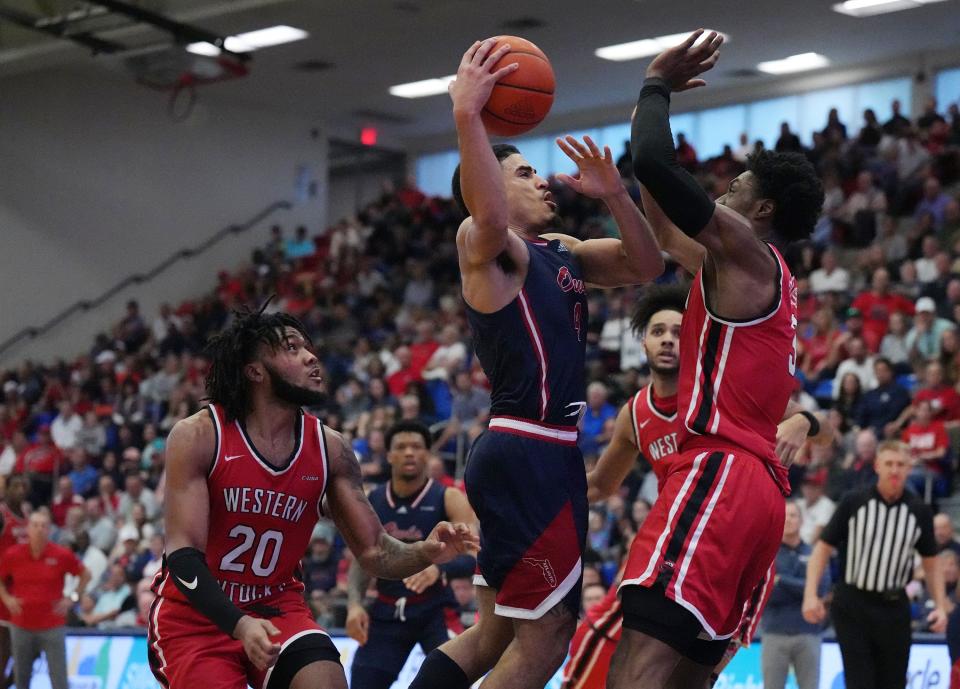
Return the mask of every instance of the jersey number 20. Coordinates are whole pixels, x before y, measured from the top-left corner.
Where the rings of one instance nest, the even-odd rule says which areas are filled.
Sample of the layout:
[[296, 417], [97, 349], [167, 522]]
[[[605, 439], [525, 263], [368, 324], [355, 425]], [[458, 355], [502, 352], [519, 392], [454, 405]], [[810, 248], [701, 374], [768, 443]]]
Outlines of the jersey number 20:
[[[250, 566], [253, 573], [258, 576], [265, 577], [271, 575], [277, 565], [282, 545], [283, 533], [275, 530], [267, 530], [258, 537], [255, 531], [247, 525], [237, 524], [229, 533], [230, 538], [241, 538], [242, 542], [223, 556], [220, 565], [221, 570], [237, 572], [245, 572], [246, 564], [237, 561], [244, 553], [253, 548], [256, 540], [256, 550], [251, 559]], [[273, 545], [269, 562], [265, 563], [267, 551]]]

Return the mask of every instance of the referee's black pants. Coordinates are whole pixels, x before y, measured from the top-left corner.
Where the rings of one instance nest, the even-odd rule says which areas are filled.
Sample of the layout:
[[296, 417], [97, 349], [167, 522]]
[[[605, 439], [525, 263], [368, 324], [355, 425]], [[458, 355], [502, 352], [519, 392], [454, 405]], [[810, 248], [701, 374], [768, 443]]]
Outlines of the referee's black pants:
[[835, 589], [832, 610], [833, 622], [843, 661], [846, 689], [904, 689], [905, 685], [912, 637], [909, 600], [903, 591], [891, 596], [868, 592], [840, 583]]

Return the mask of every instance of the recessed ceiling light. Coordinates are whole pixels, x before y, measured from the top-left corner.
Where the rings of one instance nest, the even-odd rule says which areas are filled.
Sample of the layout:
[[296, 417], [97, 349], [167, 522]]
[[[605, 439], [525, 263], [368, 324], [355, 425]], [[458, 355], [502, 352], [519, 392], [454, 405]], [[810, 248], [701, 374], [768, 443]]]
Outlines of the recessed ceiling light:
[[[613, 61], [624, 61], [642, 58], [657, 54], [680, 43], [689, 36], [692, 31], [666, 35], [598, 48], [594, 51], [597, 57]], [[731, 39], [727, 34], [721, 34], [727, 42]], [[706, 35], [712, 30], [705, 30]]]
[[[284, 25], [275, 26], [243, 33], [227, 37], [224, 41], [224, 48], [229, 51], [237, 53], [250, 52], [258, 49], [305, 39], [309, 36], [307, 32], [297, 28]], [[199, 42], [186, 45], [186, 51], [199, 55], [214, 56], [220, 55], [220, 48], [208, 42]]]
[[918, 8], [924, 5], [946, 1], [944, 0], [848, 0], [833, 5], [832, 9], [839, 13], [855, 17], [864, 17], [905, 10]]
[[394, 96], [405, 98], [418, 98], [436, 95], [446, 93], [448, 89], [448, 85], [455, 79], [455, 74], [442, 77], [429, 79], [391, 86], [389, 89], [389, 93]]
[[760, 71], [771, 74], [783, 74], [811, 70], [827, 66], [831, 63], [825, 56], [812, 52], [793, 55], [782, 59], [761, 62], [756, 66]]

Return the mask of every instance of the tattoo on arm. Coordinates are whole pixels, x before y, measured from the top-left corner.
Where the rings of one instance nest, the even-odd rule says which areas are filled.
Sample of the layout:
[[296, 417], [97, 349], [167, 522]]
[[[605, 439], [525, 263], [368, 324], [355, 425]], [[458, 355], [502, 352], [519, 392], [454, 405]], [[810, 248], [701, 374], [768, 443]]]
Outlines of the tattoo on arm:
[[368, 590], [372, 577], [365, 572], [363, 568], [356, 559], [351, 564], [348, 574], [348, 605], [363, 605], [367, 590]]
[[[416, 544], [406, 544], [388, 535], [384, 530], [363, 489], [361, 469], [351, 449], [340, 439], [340, 452], [336, 459], [336, 477], [338, 488], [332, 497], [333, 517], [345, 539], [356, 557], [359, 565], [370, 575], [386, 579], [401, 579], [418, 572], [432, 564]], [[366, 588], [358, 594], [362, 597]]]
[[422, 555], [420, 550], [413, 544], [404, 543], [383, 532], [380, 538], [376, 561], [371, 570], [379, 577], [387, 579], [401, 579], [421, 571], [432, 563]]

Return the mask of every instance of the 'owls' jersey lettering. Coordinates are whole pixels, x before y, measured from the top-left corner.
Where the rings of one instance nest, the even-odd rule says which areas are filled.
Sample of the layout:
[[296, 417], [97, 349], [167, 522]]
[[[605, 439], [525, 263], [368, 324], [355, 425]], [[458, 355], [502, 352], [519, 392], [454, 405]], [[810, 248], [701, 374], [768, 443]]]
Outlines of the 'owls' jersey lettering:
[[491, 384], [491, 415], [513, 417], [563, 426], [576, 426], [585, 406], [585, 388], [584, 367], [586, 338], [584, 332], [588, 319], [584, 280], [579, 263], [572, 253], [557, 239], [549, 241], [526, 241], [530, 260], [524, 285], [515, 299], [496, 313], [484, 314], [466, 306], [478, 358]]

